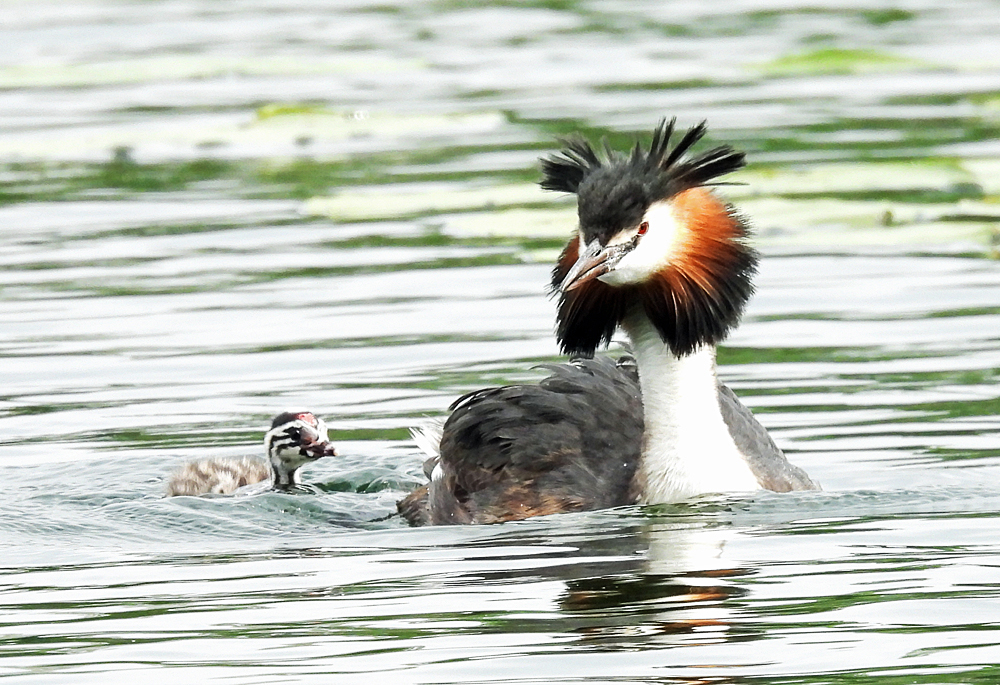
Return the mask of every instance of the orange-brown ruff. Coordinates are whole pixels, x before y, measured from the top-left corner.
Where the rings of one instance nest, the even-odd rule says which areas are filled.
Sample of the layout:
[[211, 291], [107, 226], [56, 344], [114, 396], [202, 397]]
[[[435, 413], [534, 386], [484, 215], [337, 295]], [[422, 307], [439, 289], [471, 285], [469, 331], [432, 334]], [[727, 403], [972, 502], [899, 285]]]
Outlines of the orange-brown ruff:
[[[706, 132], [703, 124], [691, 129], [671, 148], [674, 123], [660, 122], [647, 152], [638, 145], [627, 155], [607, 149], [603, 159], [582, 139], [569, 140], [563, 153], [543, 160], [543, 188], [577, 195], [579, 228], [564, 250], [552, 272], [552, 290], [559, 295], [556, 334], [563, 352], [584, 357], [565, 365], [549, 365], [554, 374], [540, 383], [482, 390], [459, 399], [443, 428], [438, 454], [424, 466], [430, 481], [399, 503], [399, 512], [413, 524], [482, 523], [631, 504], [679, 501], [702, 493], [747, 491], [761, 488], [782, 491], [819, 488], [802, 470], [790, 464], [752, 414], [715, 375], [715, 347], [737, 325], [751, 293], [758, 255], [747, 243], [747, 222], [706, 187], [719, 177], [744, 166], [744, 155], [724, 145], [692, 157], [689, 150]], [[629, 337], [636, 357], [615, 362], [592, 356], [621, 327]]]
[[[630, 194], [639, 197], [643, 209], [658, 201], [668, 201], [678, 229], [671, 258], [653, 277], [640, 284], [615, 288], [593, 277], [569, 291], [560, 291], [565, 278], [580, 257], [580, 239], [605, 241], [641, 218], [641, 213], [604, 211], [580, 203], [580, 237], [571, 238], [552, 272], [552, 291], [560, 292], [557, 337], [565, 353], [591, 356], [598, 346], [607, 344], [631, 306], [641, 306], [676, 356], [688, 354], [701, 344], [717, 344], [735, 327], [752, 292], [758, 254], [745, 242], [750, 230], [733, 207], [719, 200], [704, 184], [745, 165], [745, 155], [723, 145], [687, 161], [681, 157], [705, 132], [704, 124], [689, 130], [673, 150], [668, 149], [673, 126], [672, 120], [656, 129], [649, 153], [644, 154], [638, 144], [627, 159], [608, 151], [609, 161], [603, 163], [585, 141], [572, 141], [562, 156], [546, 160], [544, 188], [576, 193], [594, 192], [585, 183], [593, 176], [615, 189], [629, 184], [619, 177], [646, 177], [651, 180], [631, 183]], [[579, 165], [585, 165], [590, 174], [581, 176]]]

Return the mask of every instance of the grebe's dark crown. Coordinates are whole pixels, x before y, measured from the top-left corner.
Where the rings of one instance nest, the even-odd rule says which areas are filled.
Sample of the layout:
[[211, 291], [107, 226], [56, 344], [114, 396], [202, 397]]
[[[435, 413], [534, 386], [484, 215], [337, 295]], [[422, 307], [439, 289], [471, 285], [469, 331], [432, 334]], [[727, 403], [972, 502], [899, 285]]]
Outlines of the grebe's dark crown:
[[325, 423], [309, 411], [292, 411], [282, 413], [274, 418], [271, 429], [265, 434], [264, 442], [273, 471], [275, 487], [279, 488], [298, 483], [297, 471], [302, 465], [325, 456], [336, 456], [336, 452], [328, 438]]
[[[732, 207], [717, 199], [704, 185], [745, 165], [745, 154], [723, 144], [696, 156], [689, 156], [690, 148], [707, 133], [704, 122], [686, 131], [672, 147], [675, 120], [662, 120], [654, 131], [648, 151], [637, 142], [628, 155], [605, 148], [603, 158], [584, 138], [571, 138], [562, 152], [542, 160], [542, 188], [577, 194], [579, 230], [567, 245], [552, 273], [552, 291], [560, 296], [556, 335], [564, 352], [591, 357], [598, 346], [608, 343], [629, 309], [639, 304], [676, 356], [688, 355], [701, 345], [718, 343], [734, 328], [751, 293], [757, 253], [744, 242], [750, 229]], [[615, 269], [631, 260], [641, 244], [646, 265], [656, 265], [646, 273], [628, 275]], [[647, 232], [670, 237], [650, 243]], [[651, 212], [665, 203], [669, 211]]]
[[543, 179], [540, 184], [543, 189], [577, 194], [581, 233], [588, 243], [594, 238], [608, 238], [621, 228], [638, 222], [652, 203], [672, 197], [685, 190], [707, 184], [711, 181], [745, 166], [745, 154], [727, 145], [718, 146], [697, 156], [687, 159], [683, 158], [707, 132], [706, 123], [702, 122], [686, 131], [674, 147], [669, 146], [675, 131], [676, 119], [663, 119], [654, 131], [649, 149], [644, 151], [638, 141], [628, 155], [605, 146], [603, 160], [588, 141], [578, 136], [564, 140], [565, 150], [542, 160]]

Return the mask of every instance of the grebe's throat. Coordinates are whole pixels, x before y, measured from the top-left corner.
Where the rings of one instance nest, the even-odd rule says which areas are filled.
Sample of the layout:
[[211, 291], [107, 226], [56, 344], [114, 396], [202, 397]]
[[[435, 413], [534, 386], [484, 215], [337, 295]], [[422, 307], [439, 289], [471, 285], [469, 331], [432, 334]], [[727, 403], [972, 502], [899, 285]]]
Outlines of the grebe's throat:
[[637, 306], [629, 309], [622, 321], [622, 326], [631, 341], [639, 372], [643, 400], [645, 428], [643, 454], [637, 476], [644, 503], [650, 504], [680, 501], [701, 493], [756, 490], [760, 485], [730, 434], [720, 410], [715, 363], [715, 346], [703, 344], [690, 354], [677, 357], [643, 309]]

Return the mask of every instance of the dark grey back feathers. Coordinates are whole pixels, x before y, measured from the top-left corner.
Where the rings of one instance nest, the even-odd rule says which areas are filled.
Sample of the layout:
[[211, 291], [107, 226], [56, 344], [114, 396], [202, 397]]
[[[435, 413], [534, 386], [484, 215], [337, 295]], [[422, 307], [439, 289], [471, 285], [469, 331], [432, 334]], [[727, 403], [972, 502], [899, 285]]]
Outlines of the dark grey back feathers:
[[428, 493], [416, 493], [400, 502], [400, 512], [412, 523], [483, 523], [517, 519], [542, 514], [609, 508], [636, 502], [637, 496], [632, 484], [642, 447], [643, 415], [637, 372], [630, 357], [617, 362], [601, 358], [542, 366], [552, 374], [538, 384], [516, 385], [485, 389], [465, 395], [453, 405], [453, 412], [444, 426], [440, 448], [441, 479], [430, 484]]
[[745, 455], [749, 466], [762, 488], [779, 492], [786, 492], [796, 490], [817, 490], [821, 487], [808, 476], [804, 470], [791, 463], [773, 441], [767, 431], [756, 419], [752, 413], [738, 398], [730, 388], [720, 383], [718, 389], [720, 408], [723, 419], [739, 451]]

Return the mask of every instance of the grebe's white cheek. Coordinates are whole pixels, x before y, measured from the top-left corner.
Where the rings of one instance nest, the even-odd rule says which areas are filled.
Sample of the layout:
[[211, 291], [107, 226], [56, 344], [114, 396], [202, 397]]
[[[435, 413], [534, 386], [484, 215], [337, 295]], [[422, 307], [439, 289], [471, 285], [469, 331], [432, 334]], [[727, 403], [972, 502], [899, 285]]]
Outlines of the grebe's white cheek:
[[633, 264], [627, 261], [630, 255], [626, 255], [615, 267], [614, 269], [598, 277], [598, 280], [608, 285], [615, 286], [623, 286], [642, 282], [648, 278], [649, 274], [645, 268], [638, 268]]
[[640, 239], [636, 247], [628, 252], [617, 264], [614, 269], [599, 277], [601, 281], [614, 286], [620, 286], [645, 282], [654, 274], [660, 271], [669, 264], [674, 252], [679, 228], [669, 202], [659, 202], [650, 206], [642, 220], [648, 224], [648, 230]]

